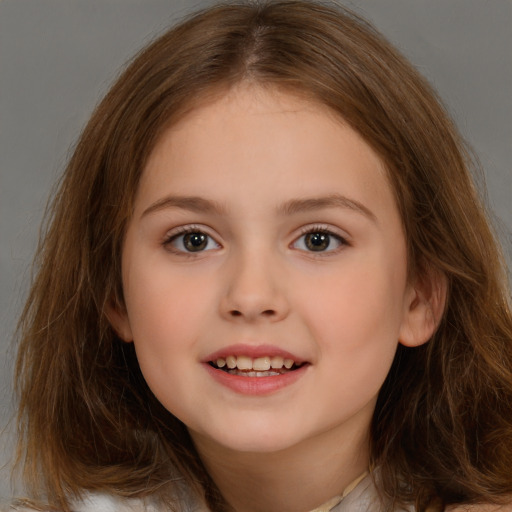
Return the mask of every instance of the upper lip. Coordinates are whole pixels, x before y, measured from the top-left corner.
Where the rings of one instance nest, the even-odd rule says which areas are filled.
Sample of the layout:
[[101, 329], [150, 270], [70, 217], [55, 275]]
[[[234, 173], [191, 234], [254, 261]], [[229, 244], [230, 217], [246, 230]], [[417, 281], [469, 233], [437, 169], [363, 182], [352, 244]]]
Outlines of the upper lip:
[[284, 358], [282, 359], [291, 359], [297, 364], [302, 364], [308, 361], [292, 353], [272, 345], [258, 345], [236, 344], [225, 347], [210, 354], [201, 361], [205, 363], [212, 361], [215, 361], [220, 358], [225, 358], [228, 356], [244, 356], [253, 358], [253, 359], [267, 356], [272, 357], [279, 356]]

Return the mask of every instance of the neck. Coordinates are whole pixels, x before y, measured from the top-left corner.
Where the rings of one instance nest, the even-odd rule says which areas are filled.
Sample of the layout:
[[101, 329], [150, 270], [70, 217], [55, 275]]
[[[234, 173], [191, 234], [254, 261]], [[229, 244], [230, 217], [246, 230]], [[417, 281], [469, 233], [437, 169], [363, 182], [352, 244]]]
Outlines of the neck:
[[212, 442], [195, 433], [191, 433], [205, 466], [224, 497], [235, 512], [289, 512], [308, 511], [318, 507], [336, 495], [341, 494], [346, 487], [366, 470], [368, 465], [368, 440], [366, 432], [341, 433], [335, 429], [320, 434], [297, 445], [276, 452], [266, 453], [238, 452]]

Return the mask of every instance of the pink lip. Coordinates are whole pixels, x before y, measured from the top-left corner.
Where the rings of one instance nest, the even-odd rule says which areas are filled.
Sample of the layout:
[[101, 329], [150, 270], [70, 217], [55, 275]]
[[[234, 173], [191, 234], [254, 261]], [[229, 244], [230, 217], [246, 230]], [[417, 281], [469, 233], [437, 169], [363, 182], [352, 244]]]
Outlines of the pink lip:
[[245, 356], [255, 358], [267, 356], [272, 357], [280, 356], [284, 359], [291, 359], [298, 365], [306, 362], [305, 360], [291, 353], [271, 345], [259, 345], [235, 344], [221, 349], [209, 355], [202, 360], [203, 363], [207, 363], [211, 361], [215, 361], [219, 358], [225, 358], [230, 355], [239, 356]]
[[304, 376], [310, 366], [308, 363], [295, 370], [284, 373], [278, 376], [258, 377], [249, 377], [234, 375], [215, 368], [207, 363], [202, 364], [206, 370], [215, 381], [237, 393], [247, 395], [256, 396], [269, 395], [291, 385]]
[[[235, 344], [223, 348], [210, 354], [201, 361], [204, 367], [209, 374], [215, 381], [237, 393], [247, 395], [257, 396], [266, 395], [276, 392], [281, 389], [292, 384], [304, 376], [310, 365], [307, 361], [296, 355], [272, 345], [263, 345]], [[220, 358], [225, 358], [230, 355], [235, 356], [244, 356], [254, 358], [267, 356], [272, 357], [280, 356], [284, 359], [291, 359], [298, 365], [303, 365], [299, 368], [279, 375], [264, 377], [250, 377], [231, 374], [225, 371], [215, 368], [208, 363], [214, 361]]]

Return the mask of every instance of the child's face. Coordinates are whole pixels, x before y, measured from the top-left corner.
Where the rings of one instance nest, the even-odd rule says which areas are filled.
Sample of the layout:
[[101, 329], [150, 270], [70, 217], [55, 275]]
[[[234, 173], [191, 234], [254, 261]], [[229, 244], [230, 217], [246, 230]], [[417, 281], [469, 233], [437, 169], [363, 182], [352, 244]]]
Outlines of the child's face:
[[[406, 247], [400, 218], [382, 161], [356, 133], [323, 107], [288, 94], [243, 86], [210, 104], [198, 108], [165, 133], [152, 153], [143, 174], [126, 237], [122, 263], [126, 313], [118, 311], [114, 324], [125, 341], [134, 341], [140, 366], [150, 388], [163, 405], [187, 425], [198, 445], [245, 451], [277, 451], [320, 438], [328, 431], [343, 439], [365, 439], [379, 390], [390, 368], [399, 340], [413, 345], [417, 340], [408, 340], [415, 292], [407, 283]], [[216, 366], [236, 362], [242, 370], [228, 373]], [[286, 370], [287, 359], [293, 360], [299, 367]], [[242, 369], [254, 365], [265, 370], [248, 372]]]

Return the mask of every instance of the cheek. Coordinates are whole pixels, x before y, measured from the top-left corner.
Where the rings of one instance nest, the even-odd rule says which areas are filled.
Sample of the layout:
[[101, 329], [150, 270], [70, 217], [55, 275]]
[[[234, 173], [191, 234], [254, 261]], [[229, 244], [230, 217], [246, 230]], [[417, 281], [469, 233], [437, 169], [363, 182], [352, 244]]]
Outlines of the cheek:
[[134, 262], [125, 266], [125, 301], [134, 341], [140, 360], [151, 358], [159, 362], [174, 360], [171, 356], [193, 346], [199, 335], [206, 315], [212, 311], [211, 287], [201, 279], [194, 278], [187, 273], [174, 270], [164, 262], [153, 261], [141, 267]]
[[125, 300], [139, 366], [148, 385], [159, 401], [169, 410], [179, 417], [184, 401], [179, 397], [186, 397], [194, 383], [190, 382], [191, 368], [196, 362], [197, 342], [200, 338], [208, 307], [211, 313], [211, 301], [201, 289], [201, 283], [188, 279], [181, 273], [171, 273], [165, 265], [161, 266], [149, 264], [138, 268], [133, 265], [126, 265]]
[[366, 297], [360, 294], [355, 298], [331, 303], [330, 309], [324, 309], [325, 321], [320, 325], [315, 326], [317, 330], [315, 336], [320, 346], [321, 362], [325, 370], [322, 379], [335, 396], [333, 399], [347, 407], [356, 409], [375, 398], [389, 372], [398, 346], [396, 322], [391, 322], [384, 309], [375, 309], [380, 305], [374, 295], [370, 294]]
[[304, 293], [302, 302], [309, 305], [303, 308], [309, 329], [319, 345], [319, 352], [324, 359], [329, 359], [347, 376], [353, 376], [345, 382], [361, 383], [361, 378], [370, 380], [383, 380], [392, 362], [398, 343], [398, 337], [402, 320], [405, 283], [405, 270], [394, 271], [394, 267], [381, 259], [377, 262], [367, 261], [360, 259], [346, 266], [340, 271], [316, 280], [314, 297], [310, 292], [309, 297]]

